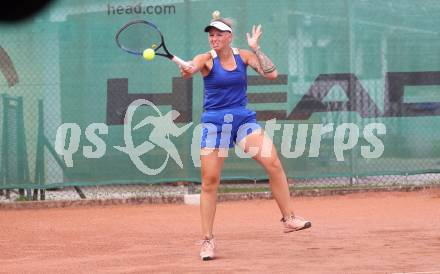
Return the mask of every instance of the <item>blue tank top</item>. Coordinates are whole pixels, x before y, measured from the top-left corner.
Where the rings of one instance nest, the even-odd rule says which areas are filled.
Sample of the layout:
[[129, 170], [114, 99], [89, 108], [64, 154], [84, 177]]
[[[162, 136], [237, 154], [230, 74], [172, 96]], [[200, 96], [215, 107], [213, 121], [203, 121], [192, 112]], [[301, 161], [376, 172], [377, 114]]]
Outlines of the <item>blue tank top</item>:
[[236, 68], [231, 71], [225, 70], [222, 66], [218, 57], [215, 53], [215, 51], [211, 51], [213, 58], [213, 66], [209, 74], [203, 78], [204, 82], [204, 110], [215, 110], [229, 108], [241, 107], [247, 105], [247, 98], [246, 94], [247, 88], [247, 71], [246, 73], [247, 65], [242, 60], [237, 49], [233, 49]]

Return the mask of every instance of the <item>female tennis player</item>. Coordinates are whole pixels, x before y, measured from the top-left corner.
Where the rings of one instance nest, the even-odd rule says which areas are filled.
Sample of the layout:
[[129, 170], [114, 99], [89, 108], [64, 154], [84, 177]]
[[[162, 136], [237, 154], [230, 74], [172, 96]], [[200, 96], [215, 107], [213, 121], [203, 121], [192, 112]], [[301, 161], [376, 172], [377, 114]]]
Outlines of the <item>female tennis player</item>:
[[261, 127], [256, 120], [256, 113], [246, 108], [247, 102], [246, 92], [247, 88], [247, 66], [251, 67], [262, 76], [268, 79], [277, 79], [277, 71], [275, 65], [263, 52], [259, 45], [259, 40], [262, 35], [261, 25], [253, 26], [251, 34], [247, 33], [247, 41], [251, 50], [232, 48], [231, 44], [233, 39], [233, 20], [229, 18], [221, 18], [216, 10], [210, 23], [204, 30], [209, 33], [208, 40], [211, 48], [209, 52], [197, 55], [191, 62], [193, 67], [180, 68], [182, 77], [186, 79], [200, 72], [204, 81], [204, 111], [202, 115], [202, 123], [207, 126], [203, 128], [201, 144], [201, 177], [202, 181], [200, 207], [203, 238], [200, 254], [202, 260], [210, 260], [214, 258], [215, 242], [213, 234], [213, 226], [216, 209], [217, 197], [217, 190], [224, 161], [227, 154], [227, 150], [237, 144], [246, 152], [254, 152], [252, 158], [258, 162], [267, 172], [272, 193], [278, 205], [282, 215], [282, 222], [285, 233], [310, 228], [312, 223], [294, 215], [286, 176], [283, 168], [271, 139], [265, 135]]

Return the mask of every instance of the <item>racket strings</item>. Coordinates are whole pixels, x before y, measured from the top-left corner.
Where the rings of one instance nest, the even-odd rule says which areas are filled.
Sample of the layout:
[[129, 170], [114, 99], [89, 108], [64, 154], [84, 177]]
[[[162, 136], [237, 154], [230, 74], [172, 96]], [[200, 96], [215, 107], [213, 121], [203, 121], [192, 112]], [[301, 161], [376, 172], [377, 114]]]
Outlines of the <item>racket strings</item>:
[[154, 28], [142, 23], [137, 23], [130, 25], [120, 32], [118, 37], [118, 41], [122, 47], [133, 52], [141, 54], [145, 49], [149, 48], [156, 49], [161, 45], [162, 41], [160, 34]]

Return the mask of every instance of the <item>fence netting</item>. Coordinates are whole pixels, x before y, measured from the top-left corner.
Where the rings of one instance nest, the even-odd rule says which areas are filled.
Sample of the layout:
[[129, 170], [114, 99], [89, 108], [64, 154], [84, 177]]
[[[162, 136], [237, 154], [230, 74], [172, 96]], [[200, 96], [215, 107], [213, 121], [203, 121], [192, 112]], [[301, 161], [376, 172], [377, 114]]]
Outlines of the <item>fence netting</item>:
[[[256, 112], [257, 120], [273, 140], [290, 182], [310, 187], [381, 185], [436, 184], [440, 183], [440, 68], [439, 1], [379, 0], [348, 0], [326, 1], [285, 0], [274, 3], [260, 0], [232, 1], [80, 1], [59, 0], [54, 2], [30, 20], [21, 23], [0, 25], [0, 153], [0, 198], [13, 194], [30, 198], [59, 199], [74, 197], [103, 197], [198, 192], [200, 180], [200, 156], [201, 114], [203, 110], [203, 78], [198, 75], [189, 80], [182, 79], [174, 63], [160, 56], [150, 61], [125, 53], [117, 47], [114, 37], [117, 30], [130, 20], [141, 19], [153, 22], [163, 32], [168, 49], [186, 61], [209, 50], [207, 35], [203, 30], [210, 20], [213, 10], [220, 10], [223, 16], [235, 19], [233, 47], [248, 49], [246, 35], [254, 24], [262, 24], [261, 50], [276, 64], [279, 75], [275, 81], [265, 80], [248, 67], [248, 107]], [[268, 179], [265, 171], [247, 155], [234, 147], [229, 152], [222, 174], [222, 180], [238, 182], [248, 181], [256, 185]], [[170, 118], [177, 111], [179, 116]]]

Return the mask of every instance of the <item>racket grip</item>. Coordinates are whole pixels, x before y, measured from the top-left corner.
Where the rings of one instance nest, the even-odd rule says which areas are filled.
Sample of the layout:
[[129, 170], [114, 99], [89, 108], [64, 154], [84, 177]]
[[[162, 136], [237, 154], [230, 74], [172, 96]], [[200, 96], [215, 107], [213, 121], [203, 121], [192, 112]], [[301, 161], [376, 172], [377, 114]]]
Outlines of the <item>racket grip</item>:
[[174, 58], [170, 59], [178, 65], [180, 65], [184, 67], [193, 67], [190, 65], [191, 64], [183, 60], [176, 56], [174, 56], [172, 57]]

